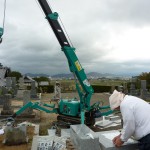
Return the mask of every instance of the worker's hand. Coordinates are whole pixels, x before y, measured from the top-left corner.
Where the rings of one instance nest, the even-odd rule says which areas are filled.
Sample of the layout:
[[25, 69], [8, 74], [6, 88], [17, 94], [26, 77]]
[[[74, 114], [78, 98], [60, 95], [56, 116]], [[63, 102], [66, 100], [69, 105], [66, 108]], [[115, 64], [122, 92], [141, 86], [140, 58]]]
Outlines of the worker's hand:
[[113, 142], [116, 147], [119, 147], [125, 142], [121, 141], [120, 135], [121, 137], [121, 134], [117, 136], [113, 139]]
[[117, 138], [121, 136], [121, 134], [117, 135], [119, 136], [114, 137], [112, 141], [114, 142], [112, 143], [115, 143], [117, 139]]

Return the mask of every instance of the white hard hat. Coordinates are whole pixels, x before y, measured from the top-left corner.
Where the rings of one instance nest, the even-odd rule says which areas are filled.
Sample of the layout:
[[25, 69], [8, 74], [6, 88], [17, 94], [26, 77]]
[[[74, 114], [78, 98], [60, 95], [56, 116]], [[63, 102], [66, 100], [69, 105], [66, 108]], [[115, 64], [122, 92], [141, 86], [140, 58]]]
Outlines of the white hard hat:
[[124, 94], [121, 92], [116, 91], [118, 90], [114, 90], [113, 94], [109, 97], [110, 108], [113, 110], [118, 107], [119, 107], [124, 97]]

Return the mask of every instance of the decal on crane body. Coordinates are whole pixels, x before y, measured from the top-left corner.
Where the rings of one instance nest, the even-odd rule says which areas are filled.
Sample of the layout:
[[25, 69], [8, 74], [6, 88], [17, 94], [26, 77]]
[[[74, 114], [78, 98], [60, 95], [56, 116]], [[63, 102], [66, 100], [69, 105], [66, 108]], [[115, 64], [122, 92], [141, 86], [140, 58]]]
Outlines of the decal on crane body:
[[81, 71], [82, 70], [82, 66], [80, 64], [78, 60], [75, 62], [75, 65], [78, 71]]

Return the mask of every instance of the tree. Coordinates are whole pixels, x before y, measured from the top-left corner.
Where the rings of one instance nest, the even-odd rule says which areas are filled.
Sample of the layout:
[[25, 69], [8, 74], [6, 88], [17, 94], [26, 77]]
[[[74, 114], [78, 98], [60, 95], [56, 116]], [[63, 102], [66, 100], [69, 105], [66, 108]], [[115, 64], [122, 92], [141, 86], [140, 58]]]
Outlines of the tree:
[[16, 71], [13, 71], [9, 73], [8, 76], [9, 77], [16, 77], [17, 82], [21, 76], [22, 78], [22, 74], [21, 73]]
[[147, 81], [147, 85], [150, 85], [150, 72], [143, 72], [139, 75], [139, 79], [142, 80], [146, 80]]

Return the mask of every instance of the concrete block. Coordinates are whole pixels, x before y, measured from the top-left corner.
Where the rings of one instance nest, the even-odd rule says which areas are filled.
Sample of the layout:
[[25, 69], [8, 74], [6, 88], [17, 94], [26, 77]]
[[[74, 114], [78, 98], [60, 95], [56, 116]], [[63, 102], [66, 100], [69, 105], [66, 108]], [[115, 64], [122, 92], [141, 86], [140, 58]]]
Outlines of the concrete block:
[[100, 147], [99, 140], [98, 136], [96, 136], [95, 132], [93, 132], [90, 128], [83, 124], [79, 124], [81, 125], [71, 125], [70, 127], [71, 131], [70, 129], [70, 134], [71, 136], [70, 137], [76, 149], [81, 150], [101, 150]]
[[25, 143], [27, 143], [26, 128], [27, 127], [23, 125], [15, 127], [14, 127], [10, 124], [8, 124], [5, 128], [5, 138], [3, 142], [7, 145], [17, 145]]
[[[107, 131], [99, 132], [95, 133], [97, 134], [98, 137], [99, 135], [99, 140], [101, 148], [101, 150], [118, 150], [118, 148], [115, 147], [112, 141], [112, 139], [116, 136], [120, 134], [121, 133], [117, 130], [110, 130], [112, 131]], [[130, 139], [122, 145], [119, 149], [119, 150], [138, 150], [138, 142], [132, 139]]]
[[61, 129], [61, 136], [66, 137], [68, 137], [69, 139], [70, 135], [70, 129]]
[[51, 136], [55, 136], [56, 134], [56, 129], [48, 129], [48, 135]]

